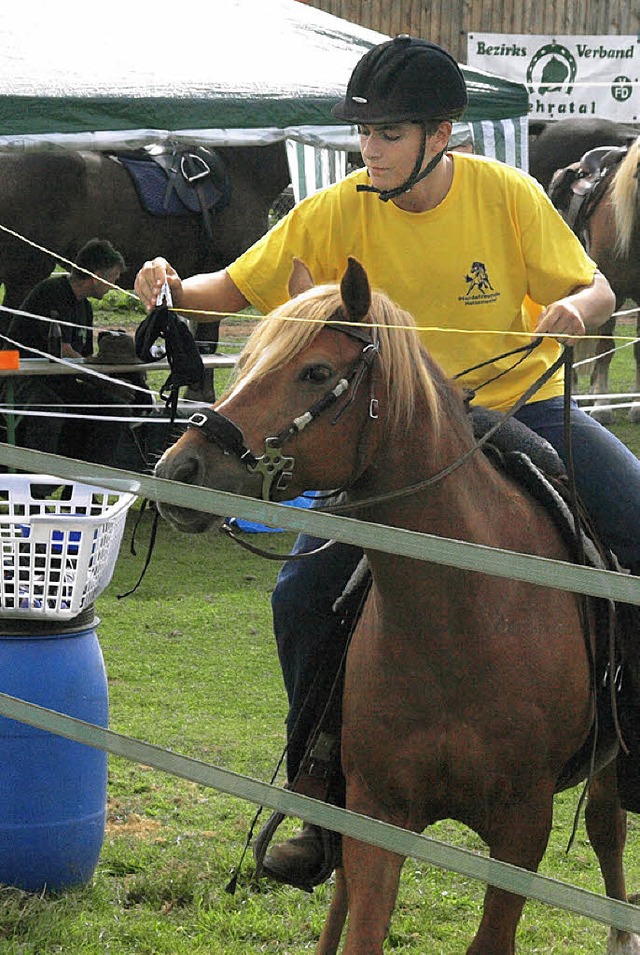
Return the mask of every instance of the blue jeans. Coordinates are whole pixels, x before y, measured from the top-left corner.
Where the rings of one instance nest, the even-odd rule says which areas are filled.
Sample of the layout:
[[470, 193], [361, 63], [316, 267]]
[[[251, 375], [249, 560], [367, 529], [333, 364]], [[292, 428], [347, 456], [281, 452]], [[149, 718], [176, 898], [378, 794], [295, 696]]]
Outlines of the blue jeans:
[[[295, 777], [310, 732], [313, 728], [346, 645], [349, 630], [332, 608], [362, 556], [361, 549], [337, 541], [331, 548], [305, 560], [286, 563], [280, 572], [272, 600], [275, 637], [290, 708], [287, 720], [287, 771], [289, 782]], [[640, 575], [640, 462], [612, 433], [572, 403], [571, 412], [572, 447], [577, 489], [599, 532], [603, 543], [614, 552], [622, 565]], [[564, 400], [560, 397], [526, 405], [517, 415], [518, 419], [547, 440], [564, 460]], [[306, 552], [317, 548], [323, 542], [308, 535], [299, 535], [292, 553]]]

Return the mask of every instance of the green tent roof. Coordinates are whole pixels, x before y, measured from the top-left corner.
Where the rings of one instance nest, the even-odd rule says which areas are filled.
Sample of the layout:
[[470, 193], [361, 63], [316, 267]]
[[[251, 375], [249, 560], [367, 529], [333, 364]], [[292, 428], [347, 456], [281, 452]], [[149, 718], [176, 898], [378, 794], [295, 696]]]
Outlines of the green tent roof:
[[[190, 0], [183, 8], [150, 6], [130, 0], [110, 0], [98, 10], [87, 7], [85, 0], [29, 0], [9, 5], [0, 24], [0, 145], [65, 142], [75, 146], [129, 145], [183, 136], [232, 144], [266, 141], [312, 130], [310, 141], [331, 143], [337, 125], [330, 108], [343, 94], [352, 68], [365, 51], [387, 37], [292, 0]], [[525, 86], [464, 67], [471, 102], [466, 118], [473, 121], [526, 115], [529, 107]]]

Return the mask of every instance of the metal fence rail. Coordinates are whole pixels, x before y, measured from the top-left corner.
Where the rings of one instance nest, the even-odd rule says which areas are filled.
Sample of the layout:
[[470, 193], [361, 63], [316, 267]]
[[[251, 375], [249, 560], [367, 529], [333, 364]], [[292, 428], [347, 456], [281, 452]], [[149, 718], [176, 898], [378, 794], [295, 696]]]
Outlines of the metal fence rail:
[[[214, 766], [1, 693], [0, 714], [96, 748], [275, 810], [374, 844], [404, 856], [420, 860], [627, 931], [640, 933], [640, 910], [634, 906], [435, 840]], [[216, 514], [232, 513], [242, 518], [385, 551], [504, 577], [513, 577], [537, 584], [640, 604], [640, 580], [620, 574], [404, 530], [304, 509], [297, 509], [222, 492], [190, 486], [0, 443], [0, 464], [31, 473], [50, 474], [119, 491], [125, 490], [155, 500]]]

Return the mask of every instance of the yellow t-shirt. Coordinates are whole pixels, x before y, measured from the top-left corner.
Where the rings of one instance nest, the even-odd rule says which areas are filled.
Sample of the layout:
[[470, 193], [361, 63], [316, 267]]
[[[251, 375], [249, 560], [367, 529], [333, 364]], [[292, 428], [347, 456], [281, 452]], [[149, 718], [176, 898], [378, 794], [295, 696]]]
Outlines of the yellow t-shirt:
[[[356, 192], [356, 184], [368, 182], [366, 170], [358, 170], [336, 184], [304, 200], [227, 269], [231, 278], [248, 300], [264, 314], [288, 299], [287, 284], [294, 256], [305, 261], [317, 284], [339, 281], [352, 255], [366, 267], [372, 287], [382, 290], [415, 317], [424, 346], [450, 376], [529, 342], [541, 307], [592, 281], [596, 267], [534, 179], [510, 166], [481, 157], [455, 153], [453, 183], [445, 199], [434, 209], [420, 213], [404, 212], [392, 202], [381, 202], [375, 194]], [[507, 411], [530, 385], [551, 365], [561, 350], [555, 340], [547, 339], [510, 372], [478, 391], [477, 403]], [[475, 388], [515, 362], [514, 357], [499, 360], [461, 379], [461, 386]], [[532, 399], [539, 400], [562, 394], [561, 370]]]

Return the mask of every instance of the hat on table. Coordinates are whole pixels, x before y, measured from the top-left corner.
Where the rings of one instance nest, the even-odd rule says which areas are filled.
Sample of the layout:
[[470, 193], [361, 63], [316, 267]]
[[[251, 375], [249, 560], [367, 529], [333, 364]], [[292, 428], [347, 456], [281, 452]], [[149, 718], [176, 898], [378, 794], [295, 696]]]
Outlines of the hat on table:
[[142, 364], [136, 353], [135, 344], [133, 336], [123, 330], [108, 331], [101, 331], [98, 336], [98, 348], [96, 353], [84, 359], [86, 363], [107, 364]]

